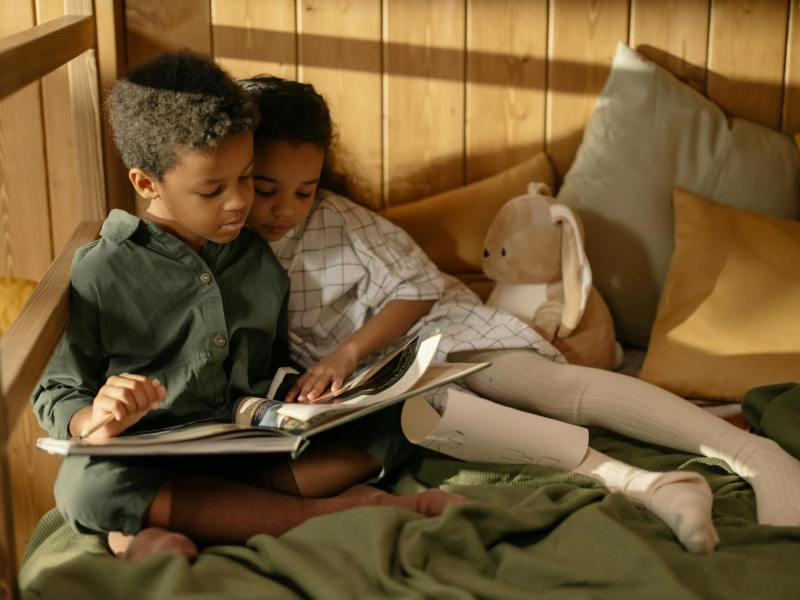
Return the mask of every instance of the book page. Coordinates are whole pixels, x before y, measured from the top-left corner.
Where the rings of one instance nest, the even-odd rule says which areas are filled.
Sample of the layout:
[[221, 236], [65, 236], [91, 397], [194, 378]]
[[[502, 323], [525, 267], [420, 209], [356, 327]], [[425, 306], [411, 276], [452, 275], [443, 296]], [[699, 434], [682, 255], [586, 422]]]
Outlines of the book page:
[[417, 395], [424, 394], [433, 389], [456, 381], [473, 373], [488, 367], [491, 363], [436, 363], [430, 365], [423, 377], [413, 386], [404, 392], [378, 402], [370, 403], [355, 410], [322, 414], [318, 419], [309, 421], [310, 426], [302, 434], [307, 437], [313, 436], [356, 419], [362, 418], [372, 413]]
[[572, 470], [584, 459], [588, 446], [588, 430], [583, 428], [505, 406], [461, 390], [450, 388], [447, 392], [447, 403], [441, 416], [423, 397], [417, 396], [405, 401], [401, 418], [401, 425], [404, 435], [413, 443], [453, 457], [468, 461], [502, 464], [534, 464], [566, 471]]
[[415, 337], [408, 340], [399, 347], [382, 358], [373, 365], [355, 373], [337, 392], [329, 392], [320, 396], [315, 403], [326, 403], [335, 401], [344, 397], [352, 395], [351, 393], [374, 377], [400, 354], [409, 350], [417, 345], [418, 338]]
[[390, 387], [375, 394], [364, 394], [344, 401], [327, 404], [288, 403], [278, 410], [278, 414], [302, 421], [307, 421], [326, 413], [330, 413], [352, 411], [369, 404], [376, 403], [400, 394], [412, 387], [423, 375], [432, 361], [442, 334], [437, 334], [420, 342], [414, 361], [403, 375]]

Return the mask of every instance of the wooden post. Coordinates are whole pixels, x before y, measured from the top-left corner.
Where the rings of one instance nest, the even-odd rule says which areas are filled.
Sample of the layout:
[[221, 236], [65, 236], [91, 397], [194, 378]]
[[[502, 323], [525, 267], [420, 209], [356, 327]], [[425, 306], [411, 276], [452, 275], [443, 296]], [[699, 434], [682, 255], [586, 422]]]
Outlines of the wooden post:
[[[100, 93], [100, 105], [104, 107], [107, 96], [117, 79], [127, 73], [127, 54], [125, 46], [125, 10], [123, 0], [95, 2], [95, 12], [97, 43], [97, 58], [99, 71]], [[106, 119], [101, 117], [102, 142], [103, 148], [107, 212], [116, 207], [135, 213], [135, 201], [133, 191], [127, 177], [127, 172], [114, 146], [110, 128]]]
[[[15, 573], [14, 548], [12, 533], [13, 523], [10, 498], [10, 483], [8, 467], [7, 445], [8, 433], [5, 410], [0, 410], [0, 600], [11, 600]], [[6, 407], [6, 403], [0, 386], [0, 408]], [[2, 384], [2, 370], [0, 370], [0, 384]]]
[[[81, 210], [81, 221], [97, 221], [102, 219], [106, 213], [106, 191], [103, 173], [103, 158], [100, 125], [100, 115], [96, 53], [95, 49], [89, 49], [69, 63], [70, 93], [72, 104], [74, 127], [76, 134], [76, 149], [78, 157], [78, 171], [76, 175], [81, 192], [82, 203]], [[92, 0], [65, 0], [65, 6], [68, 14], [81, 15], [93, 15]]]

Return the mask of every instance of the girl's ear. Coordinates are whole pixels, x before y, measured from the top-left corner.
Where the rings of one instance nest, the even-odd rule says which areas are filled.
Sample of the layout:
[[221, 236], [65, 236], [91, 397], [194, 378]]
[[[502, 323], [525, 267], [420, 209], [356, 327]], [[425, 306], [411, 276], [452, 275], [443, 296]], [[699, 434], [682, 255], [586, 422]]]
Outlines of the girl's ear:
[[154, 178], [148, 175], [140, 169], [136, 168], [129, 169], [129, 178], [136, 192], [142, 197], [148, 200], [152, 200], [158, 197], [159, 193], [157, 187], [157, 183]]

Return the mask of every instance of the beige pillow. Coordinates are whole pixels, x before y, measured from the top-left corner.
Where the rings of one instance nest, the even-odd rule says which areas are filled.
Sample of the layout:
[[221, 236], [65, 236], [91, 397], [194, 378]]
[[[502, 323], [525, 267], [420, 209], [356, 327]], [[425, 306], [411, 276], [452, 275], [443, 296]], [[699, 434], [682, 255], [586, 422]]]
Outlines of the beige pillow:
[[622, 43], [617, 50], [610, 75], [596, 103], [595, 110], [585, 130], [581, 146], [559, 192], [558, 200], [578, 210], [586, 231], [586, 249], [596, 285], [612, 311], [619, 338], [629, 344], [645, 348], [673, 248], [673, 222], [672, 189], [677, 186], [717, 200], [725, 204], [783, 218], [800, 217], [800, 155], [791, 137], [741, 119], [728, 119], [716, 105]]
[[0, 277], [0, 336], [8, 329], [19, 313], [36, 286], [36, 282], [31, 281], [24, 279], [9, 277]]
[[683, 396], [739, 401], [748, 389], [767, 384], [800, 381], [800, 222], [767, 217], [723, 205], [677, 188], [674, 193], [676, 228], [676, 245], [665, 283], [649, 346], [640, 377]]
[[381, 214], [408, 232], [441, 270], [459, 277], [486, 300], [494, 284], [482, 273], [482, 256], [484, 240], [489, 226], [501, 206], [514, 197], [526, 193], [529, 182], [542, 182], [553, 188], [553, 169], [545, 153], [540, 153], [531, 158], [492, 176], [455, 189], [406, 204], [388, 208]]

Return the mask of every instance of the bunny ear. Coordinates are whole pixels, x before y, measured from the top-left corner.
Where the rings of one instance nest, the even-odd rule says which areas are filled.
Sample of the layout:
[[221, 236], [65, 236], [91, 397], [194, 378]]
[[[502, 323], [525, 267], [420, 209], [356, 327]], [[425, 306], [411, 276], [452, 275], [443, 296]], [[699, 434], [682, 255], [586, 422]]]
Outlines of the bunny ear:
[[562, 204], [552, 204], [550, 210], [553, 222], [562, 226], [562, 277], [564, 300], [561, 323], [557, 332], [558, 337], [563, 338], [569, 336], [577, 326], [583, 316], [592, 286], [592, 275], [588, 260], [585, 254], [579, 226], [575, 216], [569, 208]]

